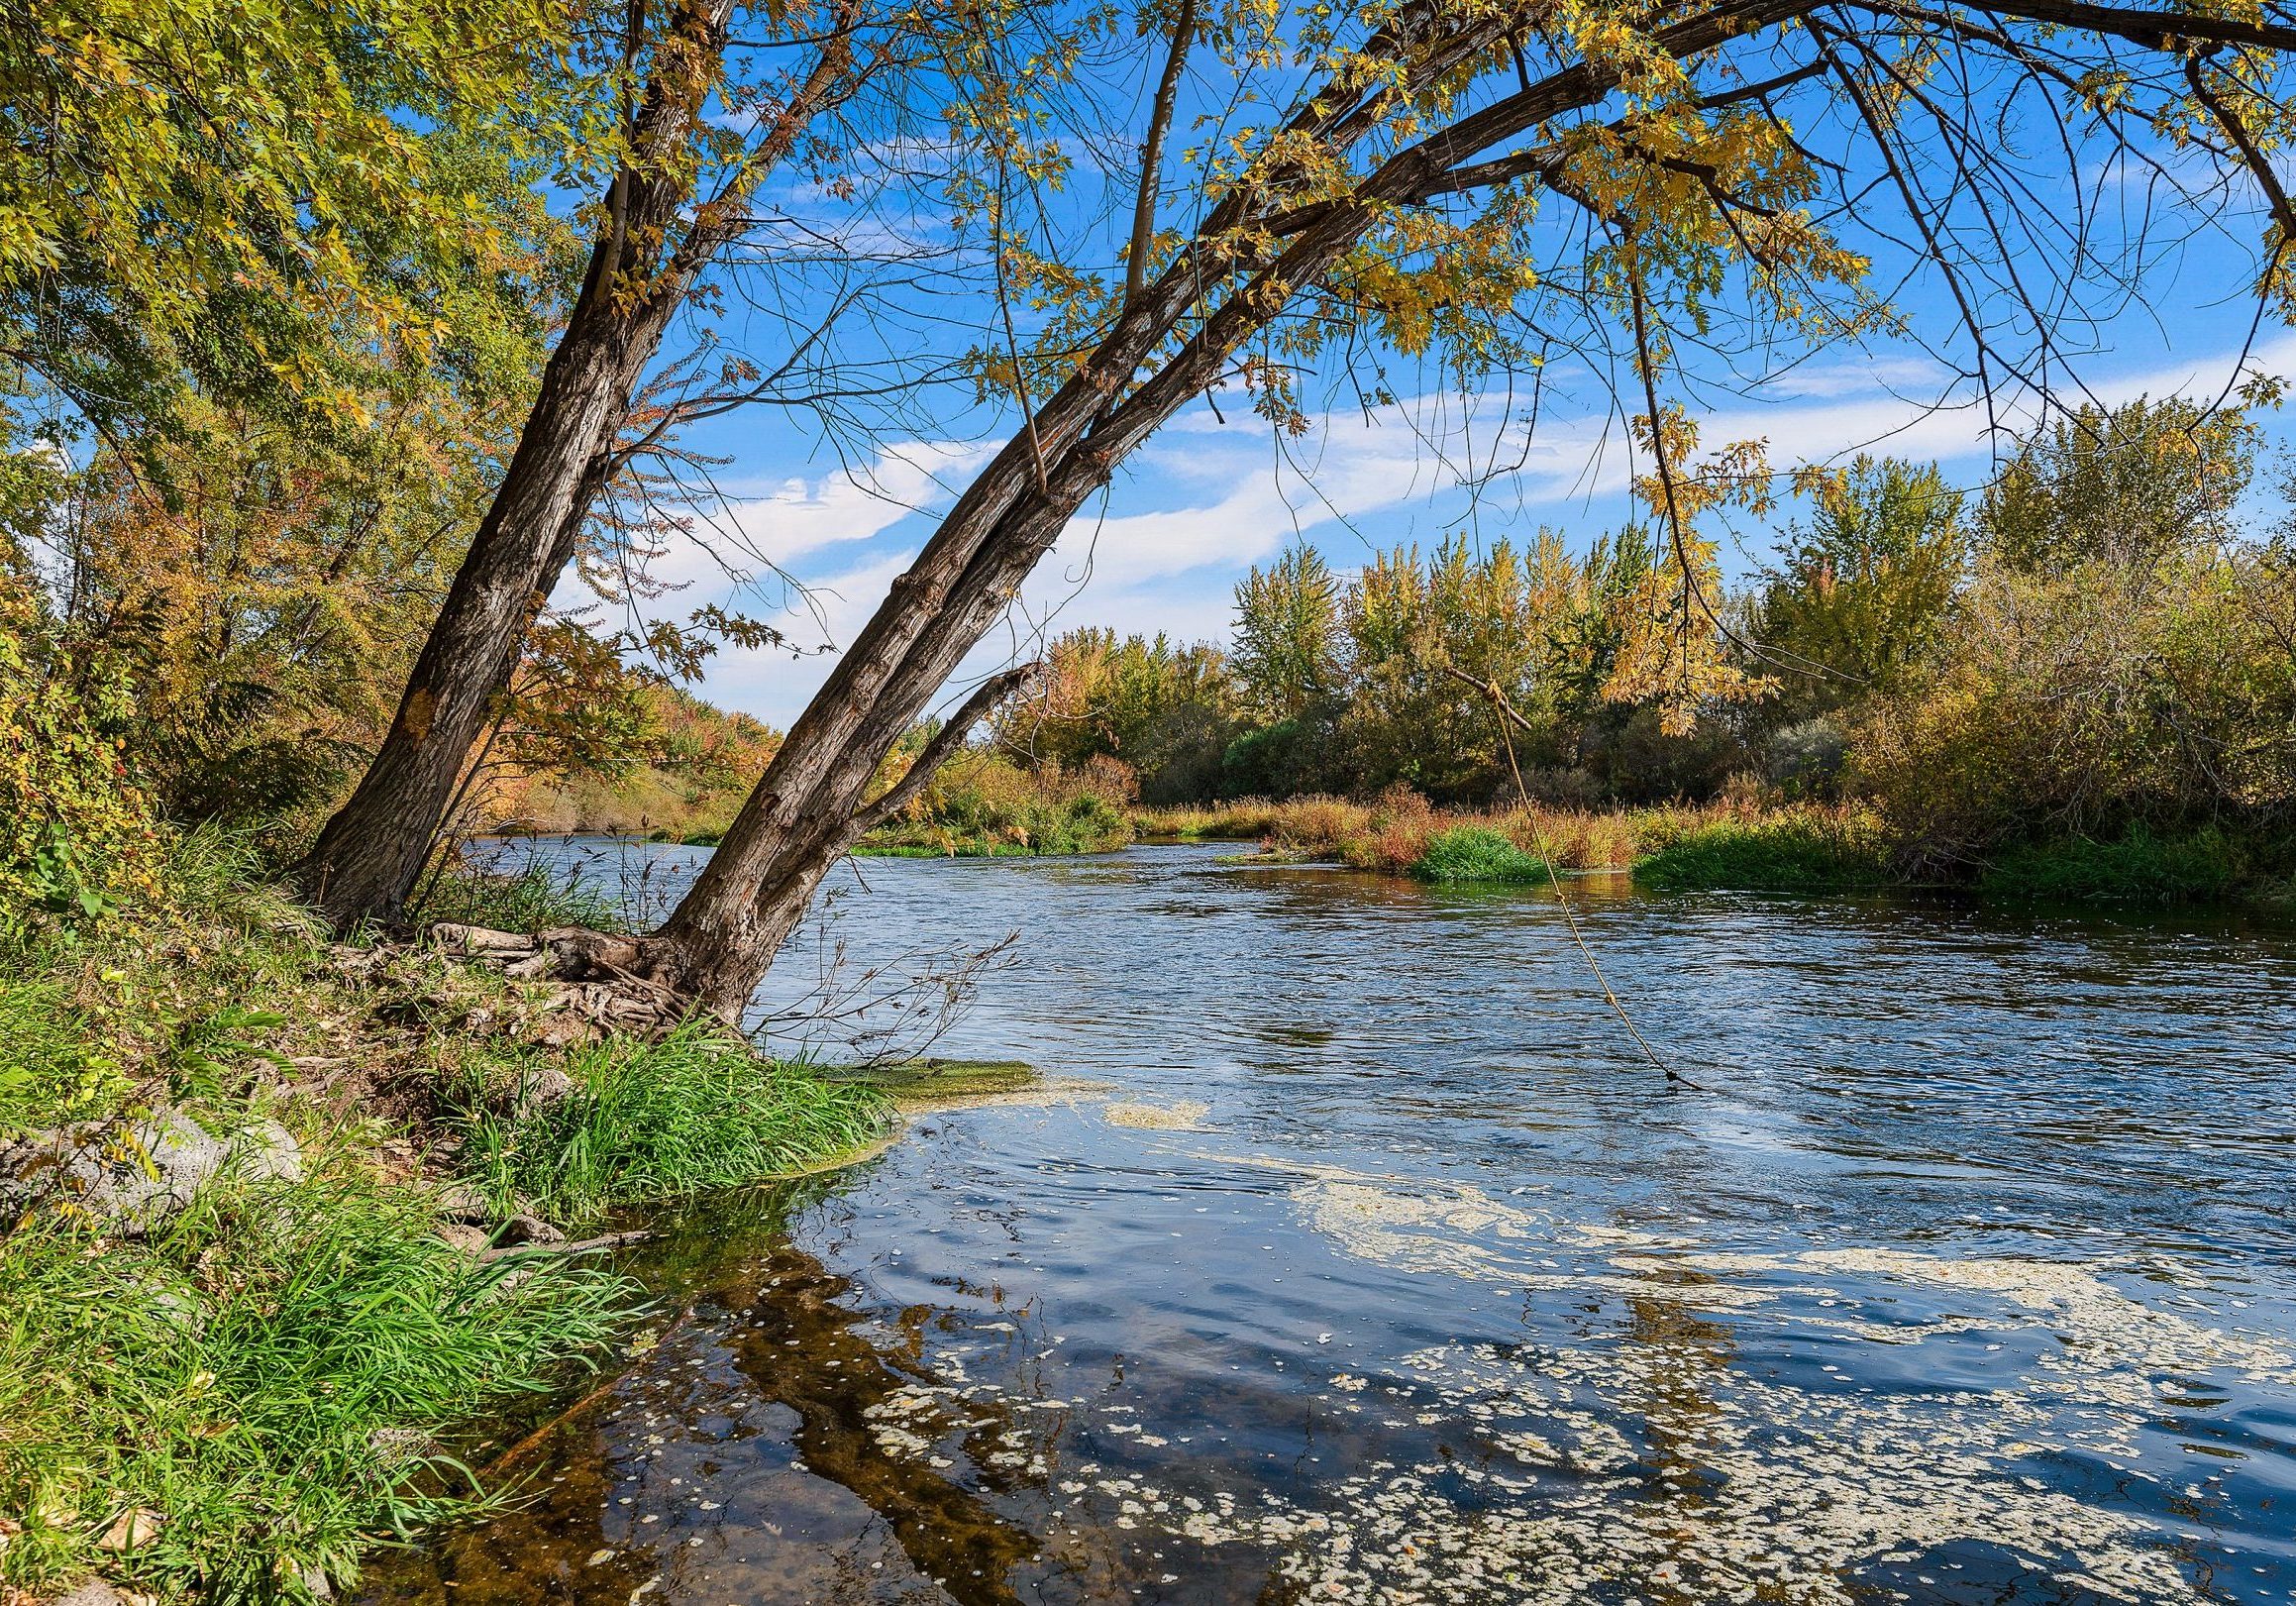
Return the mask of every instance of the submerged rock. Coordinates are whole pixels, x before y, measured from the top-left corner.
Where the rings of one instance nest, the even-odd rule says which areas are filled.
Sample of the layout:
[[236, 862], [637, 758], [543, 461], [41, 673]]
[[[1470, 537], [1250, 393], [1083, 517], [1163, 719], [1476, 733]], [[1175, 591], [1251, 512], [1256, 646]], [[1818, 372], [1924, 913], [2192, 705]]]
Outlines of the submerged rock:
[[132, 1231], [142, 1231], [184, 1210], [207, 1183], [225, 1172], [244, 1180], [296, 1180], [302, 1173], [302, 1156], [295, 1138], [276, 1122], [264, 1120], [218, 1137], [180, 1112], [163, 1108], [124, 1127], [83, 1127], [37, 1132], [0, 1146], [0, 1207], [13, 1212], [60, 1203]]

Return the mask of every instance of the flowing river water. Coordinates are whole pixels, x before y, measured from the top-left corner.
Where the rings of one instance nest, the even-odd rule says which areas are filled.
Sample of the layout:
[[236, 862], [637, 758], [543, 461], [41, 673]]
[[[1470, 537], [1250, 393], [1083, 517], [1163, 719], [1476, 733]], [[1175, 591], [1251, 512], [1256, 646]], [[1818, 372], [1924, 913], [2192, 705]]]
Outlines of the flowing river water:
[[[1580, 883], [1585, 938], [1644, 1032], [1697, 1087], [1668, 1086], [1609, 1014], [1551, 895], [1434, 890], [1328, 869], [1235, 865], [1221, 849], [1174, 845], [1078, 860], [868, 861], [845, 869], [759, 998], [778, 1046], [908, 1051], [937, 1023], [936, 1055], [1027, 1059], [1046, 1079], [1031, 1092], [920, 1117], [883, 1156], [834, 1176], [699, 1202], [633, 1257], [664, 1302], [661, 1339], [536, 1448], [521, 1508], [387, 1562], [368, 1599], [459, 1606], [928, 1602], [2101, 1603], [2296, 1602], [2296, 931], [2201, 912], [2120, 919], [1909, 903], [1638, 895], [1622, 883]], [[580, 841], [518, 848], [591, 866], [640, 901], [672, 894], [703, 850]], [[915, 974], [949, 986], [866, 1008]], [[960, 955], [1012, 933], [1007, 949], [968, 968]]]

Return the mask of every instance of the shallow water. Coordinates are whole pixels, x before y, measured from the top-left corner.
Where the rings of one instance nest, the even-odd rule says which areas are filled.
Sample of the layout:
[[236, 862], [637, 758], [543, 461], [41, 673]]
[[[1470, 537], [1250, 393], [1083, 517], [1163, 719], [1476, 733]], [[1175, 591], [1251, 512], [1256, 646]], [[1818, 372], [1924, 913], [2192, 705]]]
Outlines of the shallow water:
[[[915, 1049], [942, 1012], [861, 1004], [1013, 931], [933, 1053], [1031, 1060], [1053, 1079], [1042, 1096], [927, 1116], [885, 1157], [834, 1179], [706, 1202], [642, 1251], [668, 1331], [597, 1403], [541, 1444], [529, 1508], [390, 1564], [374, 1600], [751, 1603], [835, 1601], [2288, 1602], [2296, 1592], [2296, 932], [2200, 913], [2121, 920], [1874, 902], [1640, 897], [1618, 883], [1580, 885], [1587, 940], [1646, 1034], [1698, 1088], [1673, 1088], [1624, 1041], [1548, 896], [1439, 892], [1323, 869], [1230, 866], [1218, 849], [1170, 846], [1074, 861], [870, 861], [845, 872], [760, 996], [780, 1047], [826, 1002], [823, 1052]], [[700, 851], [579, 842], [540, 846], [661, 896]]]

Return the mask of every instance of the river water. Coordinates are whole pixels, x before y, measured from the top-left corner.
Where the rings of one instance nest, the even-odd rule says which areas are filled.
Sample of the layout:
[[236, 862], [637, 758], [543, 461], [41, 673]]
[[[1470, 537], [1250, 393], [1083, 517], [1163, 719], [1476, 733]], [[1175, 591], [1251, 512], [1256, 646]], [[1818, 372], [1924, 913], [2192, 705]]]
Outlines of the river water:
[[[1578, 884], [1585, 940], [1646, 1036], [1693, 1086], [1667, 1082], [1618, 1028], [1551, 895], [1432, 890], [1329, 869], [1233, 864], [1229, 850], [1175, 845], [1079, 860], [870, 861], [845, 869], [759, 998], [780, 1047], [933, 1054], [1028, 1060], [1046, 1075], [1037, 1091], [921, 1117], [884, 1156], [840, 1175], [699, 1203], [634, 1259], [663, 1297], [660, 1340], [535, 1450], [523, 1508], [388, 1563], [369, 1598], [433, 1603], [1094, 1602], [2290, 1602], [2296, 1584], [2296, 932], [2201, 912], [2120, 919], [1905, 903], [1638, 895], [1620, 881]], [[588, 865], [640, 903], [672, 894], [701, 850], [589, 841], [518, 848]]]

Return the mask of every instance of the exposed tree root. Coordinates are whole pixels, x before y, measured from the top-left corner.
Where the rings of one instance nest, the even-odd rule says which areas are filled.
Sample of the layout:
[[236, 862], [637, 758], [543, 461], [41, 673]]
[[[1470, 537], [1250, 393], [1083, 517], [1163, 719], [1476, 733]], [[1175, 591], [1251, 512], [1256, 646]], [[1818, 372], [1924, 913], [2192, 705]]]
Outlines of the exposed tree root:
[[668, 946], [652, 939], [566, 925], [530, 934], [444, 921], [429, 928], [426, 941], [438, 951], [495, 969], [511, 980], [550, 984], [536, 1040], [551, 1046], [574, 1046], [617, 1032], [656, 1039], [698, 1016], [694, 1002], [660, 978], [670, 956]]

